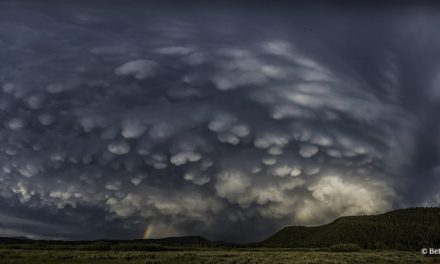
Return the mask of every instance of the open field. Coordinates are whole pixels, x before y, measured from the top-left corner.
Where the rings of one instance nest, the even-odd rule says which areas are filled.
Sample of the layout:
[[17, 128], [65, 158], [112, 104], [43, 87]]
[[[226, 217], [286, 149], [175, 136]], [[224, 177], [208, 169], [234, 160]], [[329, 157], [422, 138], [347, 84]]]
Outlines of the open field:
[[330, 252], [299, 251], [281, 250], [224, 250], [151, 252], [131, 251], [122, 252], [118, 251], [84, 251], [50, 250], [20, 250], [0, 249], [0, 263], [5, 264], [105, 264], [170, 264], [174, 263], [197, 264], [205, 263], [220, 264], [227, 264], [231, 263], [238, 264], [273, 264], [302, 263], [315, 264], [329, 263], [340, 264], [363, 263], [367, 264], [378, 263], [439, 263], [440, 259], [425, 257], [418, 252], [390, 251], [369, 251], [342, 253]]

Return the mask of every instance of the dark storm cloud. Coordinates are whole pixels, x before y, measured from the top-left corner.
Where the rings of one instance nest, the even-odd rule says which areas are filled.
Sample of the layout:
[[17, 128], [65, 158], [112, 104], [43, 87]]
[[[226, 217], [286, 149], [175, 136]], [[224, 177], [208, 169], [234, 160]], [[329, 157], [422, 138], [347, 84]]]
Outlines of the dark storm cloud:
[[404, 6], [394, 11], [385, 6], [365, 9], [348, 8], [338, 5], [288, 6], [287, 12], [275, 9], [196, 6], [181, 9], [140, 4], [88, 4], [11, 2], [0, 5], [0, 119], [2, 123], [0, 134], [0, 231], [7, 235], [76, 239], [142, 237], [144, 229], [149, 225], [154, 237], [175, 235], [198, 234], [214, 239], [245, 241], [260, 239], [284, 225], [323, 223], [338, 216], [382, 212], [392, 208], [413, 205], [437, 205], [440, 199], [438, 192], [439, 156], [438, 122], [439, 98], [439, 40], [435, 33], [440, 22], [436, 8]]

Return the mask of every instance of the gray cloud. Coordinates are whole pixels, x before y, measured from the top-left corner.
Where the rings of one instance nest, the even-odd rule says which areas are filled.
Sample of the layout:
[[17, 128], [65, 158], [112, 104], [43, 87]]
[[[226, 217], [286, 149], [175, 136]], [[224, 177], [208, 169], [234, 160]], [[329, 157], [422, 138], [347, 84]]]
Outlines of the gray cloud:
[[440, 105], [437, 90], [439, 67], [436, 10], [417, 12], [408, 7], [395, 16], [384, 5], [369, 12], [349, 8], [320, 6], [291, 8], [288, 15], [271, 8], [264, 13], [254, 9], [238, 14], [234, 8], [210, 9], [205, 5], [203, 13], [189, 7], [178, 11], [157, 7], [149, 10], [146, 5], [29, 4], [31, 3], [2, 3], [0, 14], [0, 204], [0, 234], [23, 234], [35, 237], [77, 239], [142, 237], [144, 228], [150, 226], [154, 237], [191, 234], [236, 241], [250, 241], [262, 238], [285, 225], [302, 224], [320, 224], [342, 215], [379, 213], [393, 208], [414, 205], [438, 205], [439, 148], [437, 111]]

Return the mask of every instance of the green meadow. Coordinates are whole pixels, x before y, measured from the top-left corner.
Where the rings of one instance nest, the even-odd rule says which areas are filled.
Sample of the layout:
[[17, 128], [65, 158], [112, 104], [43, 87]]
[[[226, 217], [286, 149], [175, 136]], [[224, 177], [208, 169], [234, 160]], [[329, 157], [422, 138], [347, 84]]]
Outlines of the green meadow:
[[380, 263], [439, 263], [440, 259], [423, 256], [420, 252], [398, 251], [371, 251], [349, 252], [331, 252], [303, 250], [262, 249], [220, 250], [165, 251], [157, 252], [133, 251], [91, 251], [69, 250], [33, 250], [11, 249], [0, 249], [0, 263], [5, 264], [123, 264], [172, 264], [176, 263], [195, 264], [267, 264], [283, 264], [292, 263], [323, 264], [328, 263], [337, 264], [342, 264], [363, 263], [367, 264]]

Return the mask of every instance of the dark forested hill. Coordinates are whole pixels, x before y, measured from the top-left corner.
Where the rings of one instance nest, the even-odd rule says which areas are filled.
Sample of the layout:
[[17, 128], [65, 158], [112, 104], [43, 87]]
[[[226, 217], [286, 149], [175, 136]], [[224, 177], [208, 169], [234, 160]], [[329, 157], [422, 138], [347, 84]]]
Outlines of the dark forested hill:
[[365, 248], [376, 249], [415, 249], [419, 250], [425, 247], [440, 247], [440, 208], [411, 208], [392, 211], [381, 215], [341, 217], [330, 223], [322, 226], [310, 227], [295, 226], [287, 227], [281, 230], [262, 242], [261, 244], [265, 246], [282, 247], [324, 247], [342, 243], [353, 243]]

